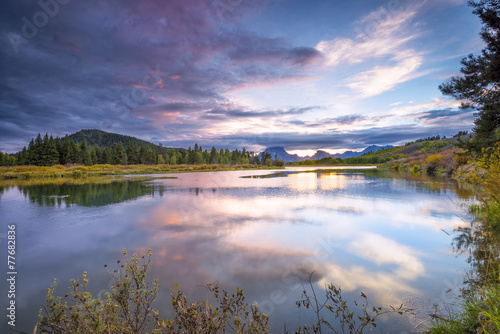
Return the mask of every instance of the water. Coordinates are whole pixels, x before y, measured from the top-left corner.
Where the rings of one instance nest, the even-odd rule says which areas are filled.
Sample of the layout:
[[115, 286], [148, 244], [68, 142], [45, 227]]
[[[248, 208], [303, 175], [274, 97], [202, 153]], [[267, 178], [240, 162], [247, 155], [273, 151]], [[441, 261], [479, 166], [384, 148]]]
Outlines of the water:
[[[310, 310], [298, 310], [295, 304], [313, 271], [312, 281], [318, 293], [329, 281], [341, 286], [346, 299], [358, 298], [361, 290], [368, 295], [370, 305], [383, 306], [409, 302], [416, 310], [412, 316], [381, 318], [378, 328], [390, 333], [410, 332], [427, 317], [432, 304], [450, 302], [458, 295], [467, 259], [453, 253], [454, 228], [465, 224], [463, 204], [472, 194], [452, 180], [385, 172], [367, 168], [337, 169], [288, 168], [284, 171], [244, 171], [193, 173], [165, 175], [172, 178], [149, 180], [131, 177], [124, 181], [112, 180], [97, 182], [79, 181], [74, 184], [51, 184], [46, 181], [12, 183], [0, 182], [1, 247], [6, 250], [7, 224], [17, 224], [16, 330], [31, 332], [48, 288], [57, 277], [57, 295], [66, 295], [70, 278], [80, 278], [83, 271], [87, 271], [91, 290], [99, 298], [110, 289], [111, 284], [104, 263], [113, 267], [125, 247], [131, 253], [153, 249], [153, 264], [150, 276], [159, 278], [161, 285], [156, 305], [167, 317], [170, 313], [170, 290], [175, 280], [192, 301], [205, 298], [207, 294], [204, 284], [217, 281], [222, 289], [243, 288], [248, 302], [258, 302], [261, 310], [269, 314], [272, 332], [289, 329], [315, 321]], [[0, 294], [4, 311], [8, 304], [6, 284]], [[4, 314], [1, 324], [7, 333], [7, 321]], [[4, 275], [8, 272], [4, 261]]]

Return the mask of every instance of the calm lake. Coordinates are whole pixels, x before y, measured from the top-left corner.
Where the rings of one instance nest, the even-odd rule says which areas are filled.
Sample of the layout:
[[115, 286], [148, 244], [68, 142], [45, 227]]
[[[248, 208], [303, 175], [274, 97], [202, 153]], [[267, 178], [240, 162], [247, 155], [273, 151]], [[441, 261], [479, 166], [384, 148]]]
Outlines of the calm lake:
[[[366, 292], [370, 305], [385, 306], [407, 302], [416, 309], [412, 316], [389, 316], [380, 320], [375, 332], [409, 333], [428, 317], [433, 304], [453, 302], [459, 291], [467, 265], [466, 256], [453, 253], [454, 229], [468, 222], [465, 206], [473, 193], [453, 180], [396, 173], [360, 167], [336, 169], [294, 168], [272, 171], [244, 171], [193, 173], [164, 175], [174, 178], [147, 180], [131, 177], [124, 181], [71, 184], [39, 184], [0, 182], [1, 254], [6, 254], [7, 225], [16, 224], [17, 237], [16, 330], [32, 331], [48, 287], [57, 278], [57, 295], [66, 295], [70, 278], [80, 278], [83, 271], [87, 271], [93, 294], [102, 298], [111, 285], [104, 263], [113, 268], [125, 247], [130, 253], [153, 249], [153, 265], [149, 276], [159, 278], [160, 286], [156, 307], [168, 316], [170, 311], [170, 290], [175, 280], [192, 301], [206, 298], [205, 283], [218, 281], [222, 289], [243, 288], [249, 303], [258, 302], [261, 310], [269, 315], [272, 332], [295, 329], [305, 323], [313, 324], [314, 314], [295, 305], [312, 271], [316, 292], [330, 282], [341, 286], [346, 299], [359, 297], [360, 291]], [[7, 333], [7, 285], [2, 283], [2, 333]], [[8, 270], [5, 257], [2, 268], [5, 278]]]

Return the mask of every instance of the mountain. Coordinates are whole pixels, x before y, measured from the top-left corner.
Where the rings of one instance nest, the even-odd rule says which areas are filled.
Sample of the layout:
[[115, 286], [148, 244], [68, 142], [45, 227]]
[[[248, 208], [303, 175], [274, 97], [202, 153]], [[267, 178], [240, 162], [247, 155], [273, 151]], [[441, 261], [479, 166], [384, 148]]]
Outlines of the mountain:
[[363, 153], [359, 152], [349, 151], [351, 150], [341, 153], [337, 153], [331, 156], [334, 158], [339, 158], [343, 159], [355, 157], [359, 156]]
[[371, 145], [360, 152], [350, 151], [345, 151], [344, 153], [340, 154], [338, 153], [331, 156], [334, 158], [339, 158], [344, 159], [348, 158], [357, 157], [364, 155], [364, 154], [377, 151], [381, 149], [393, 148], [394, 146], [390, 145], [382, 146], [375, 145]]
[[126, 147], [129, 142], [133, 142], [138, 146], [147, 146], [152, 144], [152, 143], [130, 136], [113, 133], [106, 132], [99, 130], [94, 129], [90, 130], [81, 130], [68, 136], [75, 142], [81, 142], [85, 138], [88, 146], [99, 146], [100, 148], [109, 147], [118, 142], [122, 142], [122, 144]]
[[285, 151], [286, 150], [282, 147], [273, 147], [269, 148], [265, 148], [267, 149], [263, 152], [259, 154], [259, 159], [262, 159], [262, 154], [264, 153], [268, 153], [271, 155], [271, 159], [275, 161], [275, 156], [276, 157], [281, 160], [287, 162], [296, 162], [300, 161], [304, 159], [295, 154], [293, 155], [292, 155]]
[[319, 149], [314, 155], [310, 156], [300, 157], [295, 154], [290, 154], [282, 147], [274, 147], [268, 148], [263, 152], [259, 154], [259, 158], [262, 159], [262, 154], [267, 152], [271, 154], [271, 158], [273, 161], [276, 157], [281, 160], [285, 162], [296, 162], [306, 160], [319, 160], [326, 157], [340, 158], [343, 159], [355, 157], [358, 157], [364, 154], [377, 151], [381, 149], [391, 148], [395, 147], [391, 145], [381, 146], [375, 145], [371, 145], [360, 152], [350, 151], [346, 151], [342, 153], [338, 153], [333, 155]]
[[364, 154], [377, 151], [381, 149], [394, 148], [394, 146], [390, 145], [382, 146], [372, 145], [364, 149], [361, 153]]
[[319, 160], [326, 157], [332, 157], [332, 155], [327, 152], [320, 150], [318, 150], [314, 155], [309, 158], [309, 159], [314, 160]]

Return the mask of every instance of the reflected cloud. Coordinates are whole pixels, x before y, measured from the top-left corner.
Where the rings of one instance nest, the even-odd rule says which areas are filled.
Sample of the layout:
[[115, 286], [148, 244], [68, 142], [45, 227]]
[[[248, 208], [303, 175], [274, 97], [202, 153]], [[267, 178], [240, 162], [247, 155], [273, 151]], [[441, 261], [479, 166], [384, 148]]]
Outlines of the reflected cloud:
[[366, 233], [352, 242], [351, 241], [350, 247], [354, 253], [379, 265], [384, 264], [394, 264], [398, 266], [398, 269], [393, 272], [396, 276], [404, 279], [413, 280], [417, 278], [425, 273], [425, 269], [423, 263], [414, 255], [419, 253], [418, 251], [409, 247], [400, 244], [393, 240], [377, 234], [371, 233]]
[[375, 304], [388, 305], [402, 302], [402, 298], [399, 296], [408, 294], [417, 297], [423, 293], [392, 273], [387, 273], [376, 271], [370, 271], [364, 267], [355, 265], [348, 267], [344, 267], [332, 264], [326, 264], [326, 275], [319, 281], [318, 285], [323, 286], [332, 282], [337, 285], [341, 286], [343, 290], [347, 292], [360, 290], [361, 288], [370, 289], [370, 297], [375, 299]]
[[[313, 281], [320, 289], [329, 282], [341, 286], [348, 296], [356, 296], [362, 288], [376, 305], [396, 304], [405, 295], [428, 297], [426, 281], [438, 281], [455, 269], [451, 263], [443, 275], [441, 264], [457, 258], [447, 250], [453, 237], [440, 230], [451, 231], [462, 220], [454, 214], [457, 184], [427, 178], [389, 174], [378, 170], [342, 169], [289, 168], [284, 170], [177, 174], [178, 179], [165, 179], [146, 182], [127, 181], [134, 186], [92, 187], [80, 185], [77, 192], [84, 194], [99, 194], [99, 198], [112, 198], [115, 192], [122, 201], [99, 207], [78, 205], [55, 207], [38, 205], [34, 191], [22, 191], [16, 187], [6, 186], [0, 189], [2, 200], [0, 204], [16, 201], [25, 209], [6, 214], [7, 221], [13, 217], [29, 223], [18, 224], [26, 240], [24, 264], [37, 270], [37, 275], [25, 275], [23, 284], [33, 290], [44, 291], [54, 277], [54, 268], [75, 278], [83, 268], [91, 273], [102, 273], [102, 264], [120, 258], [116, 250], [127, 248], [130, 253], [152, 248], [154, 256], [150, 277], [158, 277], [162, 283], [158, 298], [158, 308], [169, 309], [170, 288], [175, 280], [192, 300], [206, 298], [206, 291], [200, 285], [217, 280], [224, 289], [243, 288], [249, 300], [274, 305], [274, 315], [283, 312], [283, 317], [271, 318], [279, 322], [296, 312], [294, 301], [298, 299], [303, 285], [307, 286], [310, 273], [314, 272]], [[55, 194], [64, 193], [64, 184], [44, 187]], [[42, 218], [35, 223], [29, 220], [35, 215]], [[23, 304], [34, 305], [33, 296]], [[260, 176], [256, 178], [241, 178], [244, 176]], [[107, 284], [105, 272], [101, 279]], [[275, 331], [281, 329], [275, 322]], [[276, 177], [263, 177], [274, 173]]]

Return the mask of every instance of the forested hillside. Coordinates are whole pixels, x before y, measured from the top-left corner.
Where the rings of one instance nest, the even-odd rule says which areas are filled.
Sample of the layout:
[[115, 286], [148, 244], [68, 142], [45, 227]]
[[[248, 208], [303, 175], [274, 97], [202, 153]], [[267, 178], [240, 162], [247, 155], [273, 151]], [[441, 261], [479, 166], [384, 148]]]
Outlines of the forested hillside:
[[110, 147], [114, 144], [121, 142], [123, 146], [127, 146], [129, 142], [133, 143], [137, 146], [148, 146], [152, 143], [130, 136], [113, 133], [105, 132], [100, 130], [92, 129], [90, 130], [81, 130], [73, 134], [69, 135], [70, 139], [76, 142], [81, 142], [85, 139], [88, 146], [97, 146], [101, 148]]
[[[210, 152], [195, 144], [193, 148], [184, 149], [167, 148], [132, 137], [103, 132], [98, 130], [83, 130], [72, 135], [55, 139], [47, 134], [42, 138], [40, 134], [34, 139], [20, 152], [15, 155], [11, 155], [0, 153], [0, 166], [26, 165], [39, 166], [78, 164], [89, 166], [96, 164], [128, 165], [143, 164], [151, 165], [156, 164], [239, 164], [260, 163], [259, 159], [253, 152], [249, 152], [244, 149], [240, 150], [217, 149], [213, 146]], [[78, 142], [72, 138], [82, 138]], [[89, 144], [87, 136], [92, 144]]]

